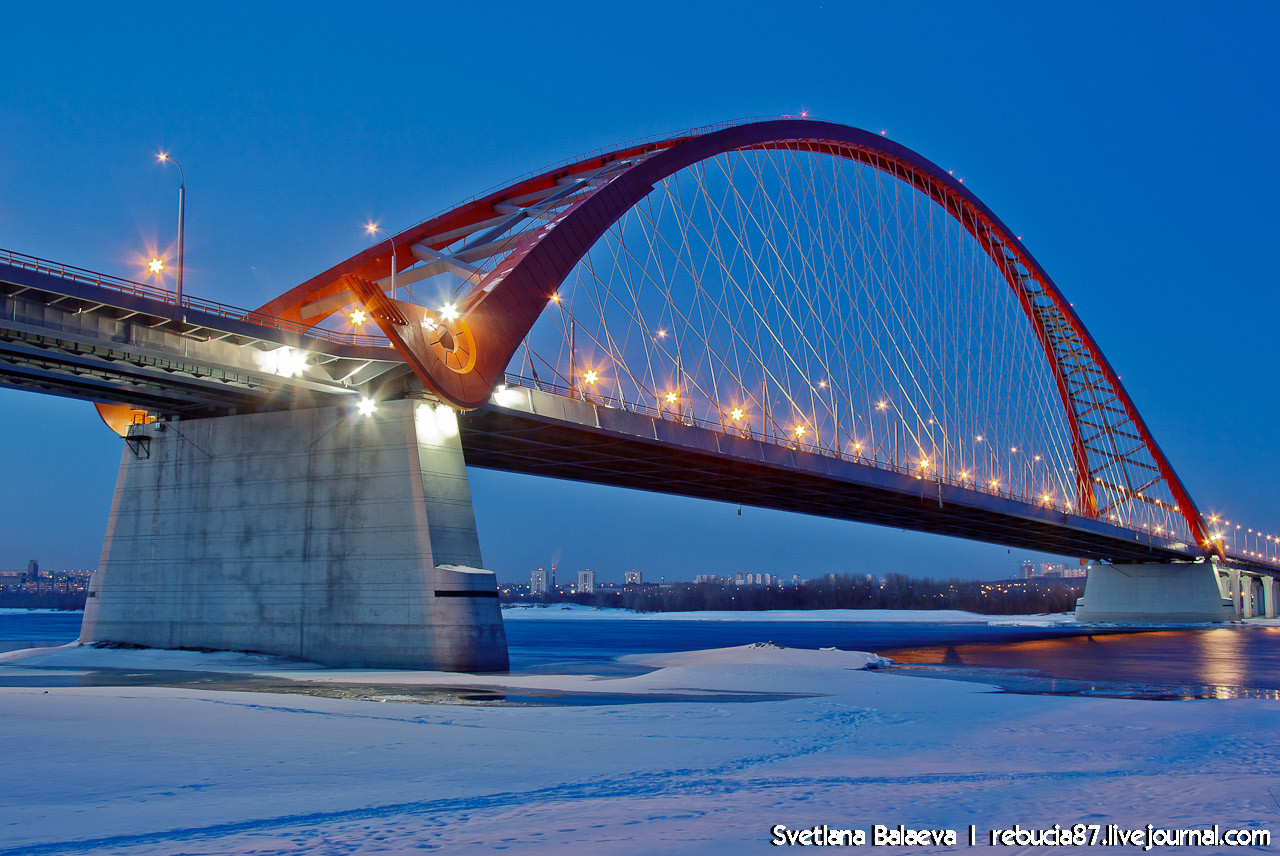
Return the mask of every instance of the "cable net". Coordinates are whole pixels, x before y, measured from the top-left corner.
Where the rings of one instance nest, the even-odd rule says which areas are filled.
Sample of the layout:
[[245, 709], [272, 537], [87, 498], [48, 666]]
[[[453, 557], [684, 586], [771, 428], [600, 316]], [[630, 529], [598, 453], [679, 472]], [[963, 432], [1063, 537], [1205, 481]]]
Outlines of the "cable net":
[[[800, 147], [735, 151], [704, 160], [663, 180], [599, 239], [569, 275], [509, 367], [512, 381], [554, 386], [564, 393], [862, 462], [1186, 541], [1188, 529], [1150, 454], [1115, 401], [1103, 402], [1091, 356], [1069, 348], [1077, 339], [1051, 314], [1038, 283], [993, 243], [998, 239], [972, 219], [966, 224], [913, 185], [872, 164]], [[1086, 413], [1075, 443], [1063, 391]]]

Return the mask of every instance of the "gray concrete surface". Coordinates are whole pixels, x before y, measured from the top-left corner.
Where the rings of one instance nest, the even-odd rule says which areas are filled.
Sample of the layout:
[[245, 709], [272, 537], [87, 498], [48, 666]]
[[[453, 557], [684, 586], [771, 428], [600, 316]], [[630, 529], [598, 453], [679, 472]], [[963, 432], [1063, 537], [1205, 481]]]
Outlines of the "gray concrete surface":
[[370, 417], [336, 407], [221, 417], [133, 427], [133, 445], [124, 450], [99, 568], [91, 582], [81, 638], [165, 648], [187, 647], [255, 651], [303, 658], [333, 666], [485, 671], [507, 669], [508, 657], [494, 574], [484, 571], [454, 412], [424, 401], [382, 402]]
[[1075, 612], [1076, 620], [1085, 622], [1156, 623], [1192, 623], [1236, 620], [1237, 611], [1230, 598], [1220, 589], [1218, 568], [1210, 562], [1199, 563], [1091, 565], [1089, 570], [1084, 596], [1078, 600]]

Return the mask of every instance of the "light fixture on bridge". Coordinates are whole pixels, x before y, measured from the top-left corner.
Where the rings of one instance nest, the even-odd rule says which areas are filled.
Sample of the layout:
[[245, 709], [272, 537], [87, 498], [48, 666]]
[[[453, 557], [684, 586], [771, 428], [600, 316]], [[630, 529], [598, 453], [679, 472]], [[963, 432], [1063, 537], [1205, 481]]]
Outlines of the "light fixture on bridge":
[[819, 381], [818, 386], [820, 388], [826, 388], [828, 382], [824, 379]]
[[159, 274], [166, 268], [163, 260], [157, 257], [152, 257], [149, 261], [147, 265], [150, 273], [155, 274]]
[[1041, 499], [1043, 503], [1048, 504], [1051, 502], [1051, 495], [1046, 493], [1046, 494], [1042, 495]]
[[167, 152], [162, 152], [157, 153], [157, 158], [160, 163], [166, 164], [171, 163], [178, 168], [180, 177], [178, 219], [178, 240], [176, 258], [176, 268], [175, 291], [176, 302], [180, 310], [184, 303], [184, 259], [185, 177], [184, 172], [180, 164], [169, 156]]
[[961, 475], [961, 479], [967, 479], [970, 477], [968, 471], [966, 470], [967, 471], [962, 471]]
[[362, 308], [358, 308], [349, 315], [351, 323], [355, 326], [358, 327], [368, 320], [367, 314]]
[[377, 409], [376, 403], [371, 399], [367, 397], [362, 397], [357, 405], [358, 412], [363, 416], [371, 416]]
[[283, 346], [274, 350], [262, 352], [258, 358], [259, 364], [263, 369], [279, 376], [289, 378], [299, 376], [305, 372], [309, 355], [306, 351], [294, 349], [288, 346]]
[[999, 481], [996, 479], [992, 479], [990, 482], [990, 487], [994, 489], [999, 487]]
[[877, 410], [885, 410], [887, 407], [887, 403], [883, 401], [879, 401], [876, 406]]
[[1018, 451], [1018, 447], [1015, 446], [1010, 448], [1010, 452], [1015, 455]]
[[975, 442], [979, 443], [984, 442], [984, 436], [982, 435], [978, 435], [976, 436], [975, 437]]
[[526, 400], [526, 396], [521, 390], [509, 387], [505, 384], [499, 384], [495, 389], [492, 398], [493, 402], [499, 406], [510, 407], [517, 405]]
[[744, 415], [744, 411], [740, 408], [736, 407], [731, 410], [730, 416], [733, 421], [737, 421], [742, 419]]
[[588, 370], [583, 375], [584, 382], [591, 384], [595, 384], [599, 379], [599, 373], [595, 370]]
[[675, 403], [678, 401], [679, 397], [677, 393], [673, 391], [669, 391], [665, 396], [666, 402], [671, 403]]
[[657, 329], [657, 338], [666, 338], [667, 332], [663, 329]]
[[925, 458], [919, 461], [919, 468], [923, 470], [927, 470], [930, 464], [929, 459]]
[[439, 310], [439, 317], [446, 322], [455, 321], [459, 319], [460, 313], [455, 304], [451, 303], [447, 303]]
[[371, 235], [381, 234], [386, 236], [390, 243], [391, 261], [390, 281], [391, 289], [391, 293], [394, 297], [397, 293], [396, 280], [397, 269], [396, 252], [394, 238], [388, 233], [380, 228], [378, 224], [373, 222], [369, 222], [365, 226], [366, 231]]
[[807, 429], [802, 425], [798, 425], [794, 427], [794, 432], [797, 438], [803, 438], [806, 433], [807, 433]]

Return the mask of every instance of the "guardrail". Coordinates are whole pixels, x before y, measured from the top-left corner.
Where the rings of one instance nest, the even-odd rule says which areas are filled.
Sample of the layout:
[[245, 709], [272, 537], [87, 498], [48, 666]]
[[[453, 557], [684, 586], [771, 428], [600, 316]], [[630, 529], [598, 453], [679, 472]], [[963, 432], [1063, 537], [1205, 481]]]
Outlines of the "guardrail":
[[[752, 439], [795, 450], [864, 465], [934, 483], [944, 484], [992, 496], [1018, 501], [1028, 505], [1086, 519], [1093, 519], [1070, 506], [1053, 500], [1047, 502], [1036, 496], [1027, 493], [990, 487], [976, 478], [963, 478], [944, 473], [935, 468], [930, 471], [923, 471], [872, 455], [846, 453], [821, 444], [805, 443], [783, 433], [759, 431], [727, 422], [706, 419], [680, 412], [674, 407], [656, 407], [642, 403], [630, 402], [559, 384], [509, 373], [505, 375], [506, 385], [530, 388], [611, 408], [716, 431], [728, 435]], [[1158, 532], [1151, 528], [1128, 525], [1130, 529], [1163, 538], [1178, 538], [1172, 531]]]
[[[141, 297], [177, 306], [175, 294], [163, 288], [8, 250], [0, 249], [0, 262], [11, 266], [35, 271], [133, 296]], [[336, 343], [357, 346], [390, 347], [389, 340], [381, 336], [353, 332], [348, 333], [300, 323], [206, 299], [184, 295], [182, 306], [215, 316], [291, 332]]]

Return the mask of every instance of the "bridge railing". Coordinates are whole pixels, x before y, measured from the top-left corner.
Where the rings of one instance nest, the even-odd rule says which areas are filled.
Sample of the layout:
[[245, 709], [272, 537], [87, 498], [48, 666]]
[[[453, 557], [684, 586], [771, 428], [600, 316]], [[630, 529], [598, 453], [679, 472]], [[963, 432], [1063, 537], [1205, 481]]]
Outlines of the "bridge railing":
[[[1049, 501], [1026, 492], [993, 488], [972, 478], [961, 478], [934, 468], [924, 472], [909, 466], [862, 453], [850, 454], [819, 443], [805, 443], [781, 432], [758, 431], [748, 426], [737, 426], [728, 421], [709, 420], [681, 412], [676, 406], [660, 407], [614, 398], [583, 389], [509, 373], [505, 375], [506, 385], [529, 388], [580, 400], [610, 409], [616, 409], [719, 432], [726, 435], [756, 440], [783, 447], [868, 466], [935, 483], [945, 484], [988, 495], [1015, 500], [1038, 507], [1078, 516], [1080, 512], [1063, 502]], [[1226, 555], [1242, 559], [1261, 560], [1280, 565], [1280, 558], [1267, 556], [1257, 551], [1251, 552], [1227, 547]], [[1129, 523], [1126, 527], [1157, 537], [1167, 537], [1164, 533], [1150, 527]]]
[[934, 468], [924, 471], [899, 463], [863, 453], [850, 454], [820, 443], [807, 443], [778, 431], [755, 430], [749, 426], [738, 426], [726, 421], [710, 420], [681, 412], [676, 406], [660, 407], [614, 398], [578, 388], [509, 373], [504, 376], [507, 386], [520, 386], [584, 401], [611, 409], [616, 409], [716, 431], [726, 435], [756, 440], [791, 449], [864, 465], [930, 482], [945, 484], [993, 496], [1016, 500], [1039, 507], [1055, 510], [1065, 514], [1079, 514], [1066, 504], [1051, 500], [1047, 502], [1028, 493], [989, 487], [972, 478], [965, 479]]
[[[167, 289], [8, 250], [0, 249], [0, 262], [15, 267], [35, 271], [133, 296], [141, 297], [177, 306], [176, 296]], [[360, 346], [390, 347], [390, 341], [383, 337], [361, 333], [337, 331], [304, 324], [202, 298], [184, 295], [181, 306], [219, 317], [287, 331], [340, 344]]]

